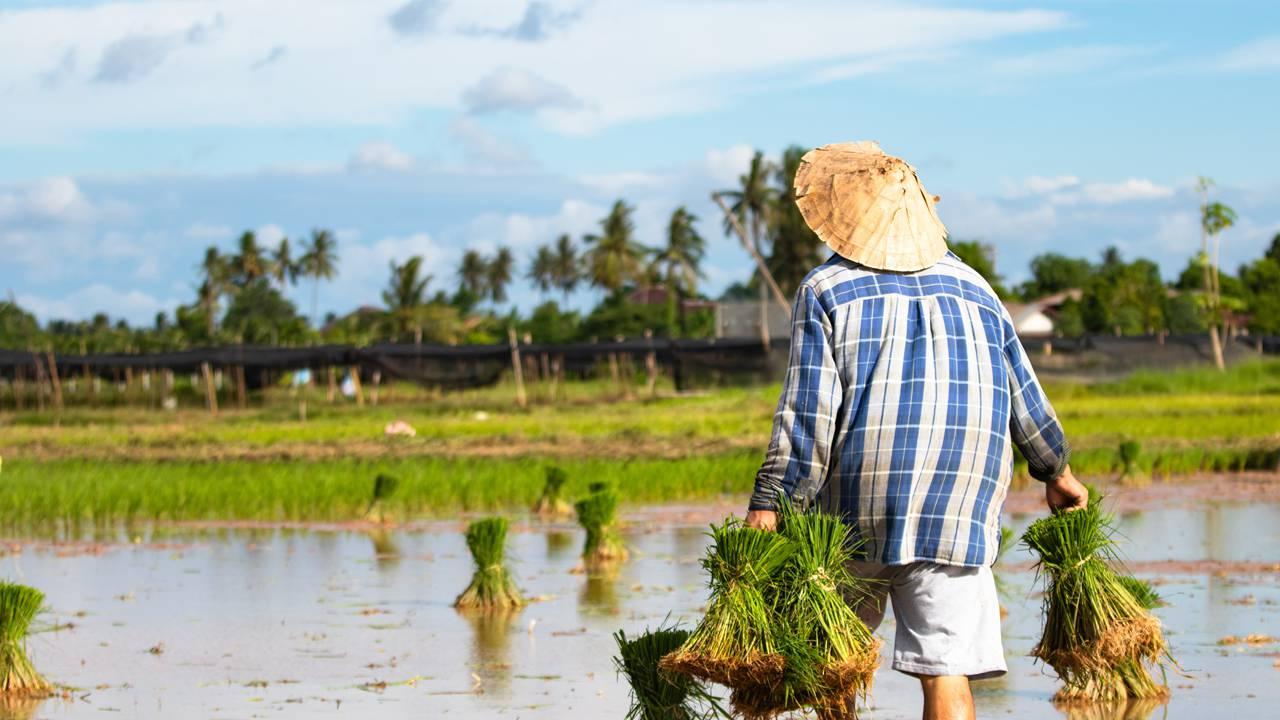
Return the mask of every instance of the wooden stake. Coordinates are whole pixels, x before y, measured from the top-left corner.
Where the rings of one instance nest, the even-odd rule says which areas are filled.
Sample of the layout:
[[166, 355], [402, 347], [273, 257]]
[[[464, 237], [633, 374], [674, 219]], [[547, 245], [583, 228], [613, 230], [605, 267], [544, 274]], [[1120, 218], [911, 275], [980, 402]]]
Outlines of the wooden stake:
[[359, 367], [355, 364], [348, 367], [350, 375], [356, 395], [357, 405], [363, 407], [365, 403], [362, 385], [360, 378]]
[[44, 411], [44, 374], [42, 361], [37, 353], [32, 353], [34, 361], [37, 405], [37, 409], [40, 413]]
[[20, 365], [15, 366], [14, 379], [11, 386], [14, 396], [16, 411], [22, 411], [25, 407], [25, 378], [24, 380], [25, 371]]
[[620, 358], [621, 362], [621, 370], [623, 395], [625, 400], [634, 400], [634, 395], [633, 390], [634, 370], [631, 353], [623, 353]]
[[519, 347], [514, 327], [508, 327], [508, 337], [511, 355], [511, 360], [516, 388], [516, 401], [518, 406], [522, 408], [527, 407], [527, 398], [525, 390], [522, 366]]
[[204, 380], [206, 400], [207, 407], [210, 413], [215, 416], [218, 414], [217, 397], [214, 383], [213, 372], [208, 362], [201, 362], [201, 372]]
[[550, 360], [550, 368], [549, 377], [550, 381], [549, 392], [549, 400], [554, 403], [556, 401], [561, 370], [561, 361], [558, 356], [556, 359]]
[[331, 365], [327, 367], [328, 384], [327, 389], [327, 401], [331, 404], [335, 402], [336, 396], [336, 375], [335, 368]]
[[47, 353], [47, 359], [53, 391], [54, 401], [55, 408], [60, 412], [63, 408], [63, 398], [62, 387], [55, 355], [51, 349]]
[[243, 364], [234, 366], [233, 371], [236, 386], [237, 402], [239, 409], [244, 410], [247, 406], [247, 385], [245, 368]]
[[379, 401], [379, 394], [381, 379], [381, 370], [375, 370], [372, 374], [373, 385], [371, 395], [371, 404], [376, 407]]

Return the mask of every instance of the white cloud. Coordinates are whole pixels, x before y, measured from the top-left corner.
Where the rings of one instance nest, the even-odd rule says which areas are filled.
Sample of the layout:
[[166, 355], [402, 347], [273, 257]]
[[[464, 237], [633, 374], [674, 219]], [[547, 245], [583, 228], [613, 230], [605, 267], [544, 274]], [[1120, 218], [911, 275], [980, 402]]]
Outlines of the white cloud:
[[[226, 0], [218, 5], [227, 22], [212, 32], [206, 4], [175, 0], [12, 10], [0, 25], [0, 87], [8, 88], [5, 144], [123, 128], [286, 127], [394, 122], [423, 109], [541, 108], [539, 122], [558, 132], [581, 133], [624, 122], [698, 112], [758, 90], [759, 73], [779, 83], [811, 78], [814, 68], [948, 52], [978, 42], [1058, 28], [1068, 21], [1064, 13], [1041, 11], [986, 11], [823, 0], [803, 4], [774, 0], [745, 3], [715, 0], [701, 2], [605, 0], [563, 8], [559, 13], [582, 9], [576, 21], [549, 29], [544, 15], [533, 14], [541, 42], [515, 42], [457, 31], [487, 25], [512, 6], [512, 2], [387, 3], [380, 12], [347, 0]], [[82, 58], [98, 58], [99, 83], [67, 83], [47, 89], [32, 68], [55, 68], [73, 46]], [[287, 47], [291, 62], [274, 63], [270, 73], [247, 73], [275, 47]], [[396, 33], [433, 33], [429, 42], [387, 42], [389, 18]], [[469, 94], [486, 75], [502, 67], [515, 69]]]
[[1032, 176], [1018, 183], [1005, 183], [1005, 196], [1010, 198], [1043, 197], [1053, 204], [1059, 205], [1090, 204], [1113, 204], [1173, 197], [1174, 188], [1157, 184], [1147, 179], [1132, 178], [1119, 182], [1082, 182], [1078, 176], [1070, 175], [1049, 177]]
[[525, 149], [495, 136], [474, 119], [466, 116], [457, 116], [451, 123], [449, 129], [451, 137], [458, 142], [467, 159], [486, 167], [497, 168], [513, 168], [533, 166], [533, 160]]
[[749, 169], [755, 150], [752, 146], [741, 144], [722, 149], [711, 149], [706, 152], [705, 159], [705, 172], [717, 188], [730, 186], [737, 183], [741, 175]]
[[[380, 292], [388, 283], [391, 261], [401, 263], [414, 256], [423, 256], [424, 273], [434, 276], [428, 289], [430, 293], [443, 289], [452, 289], [457, 260], [462, 250], [443, 246], [426, 233], [414, 233], [409, 235], [385, 237], [371, 244], [344, 243], [339, 246], [339, 275], [330, 283], [323, 284], [320, 288], [321, 301], [324, 306], [338, 306], [344, 313], [361, 306], [381, 305]], [[305, 294], [300, 297], [310, 297], [310, 289], [304, 286]], [[303, 310], [310, 312], [309, 303], [303, 303]]]
[[348, 161], [348, 168], [354, 171], [401, 171], [410, 169], [413, 164], [412, 158], [389, 142], [381, 141], [373, 141], [362, 144]]
[[494, 70], [463, 91], [462, 100], [467, 111], [473, 114], [485, 114], [505, 111], [520, 112], [531, 112], [547, 108], [576, 108], [582, 103], [564, 86], [546, 79], [526, 70], [503, 66]]
[[275, 247], [286, 235], [285, 231], [280, 225], [273, 223], [269, 223], [257, 227], [254, 231], [254, 236], [260, 247], [269, 248]]
[[581, 177], [580, 182], [598, 192], [610, 195], [623, 194], [629, 192], [655, 189], [670, 183], [672, 179], [669, 175], [649, 172], [619, 172], [610, 174], [590, 175]]
[[81, 191], [75, 180], [69, 177], [54, 177], [37, 181], [26, 186], [7, 191], [0, 189], [0, 220], [15, 224], [42, 222], [80, 222], [90, 220], [95, 209]]
[[99, 312], [106, 312], [111, 318], [124, 318], [132, 324], [150, 324], [158, 312], [170, 312], [180, 302], [175, 298], [158, 298], [136, 289], [122, 291], [102, 283], [95, 283], [69, 294], [55, 298], [32, 294], [19, 294], [17, 298], [18, 304], [30, 310], [42, 321], [65, 318], [85, 318]]
[[288, 53], [288, 48], [283, 45], [276, 45], [264, 56], [250, 65], [250, 70], [260, 70], [274, 64], [283, 61]]
[[560, 235], [566, 233], [575, 238], [598, 229], [600, 220], [608, 211], [608, 207], [577, 199], [565, 200], [556, 213], [548, 215], [534, 215], [522, 213], [485, 213], [471, 221], [469, 225], [467, 246], [490, 252], [501, 246], [508, 246], [518, 250], [528, 250], [538, 245], [551, 243]]
[[1230, 71], [1251, 71], [1280, 69], [1280, 36], [1270, 36], [1257, 39], [1234, 48], [1221, 57], [1217, 65], [1220, 69]]
[[190, 239], [205, 241], [222, 241], [230, 239], [233, 233], [232, 229], [228, 226], [198, 222], [188, 225], [183, 231], [183, 236]]

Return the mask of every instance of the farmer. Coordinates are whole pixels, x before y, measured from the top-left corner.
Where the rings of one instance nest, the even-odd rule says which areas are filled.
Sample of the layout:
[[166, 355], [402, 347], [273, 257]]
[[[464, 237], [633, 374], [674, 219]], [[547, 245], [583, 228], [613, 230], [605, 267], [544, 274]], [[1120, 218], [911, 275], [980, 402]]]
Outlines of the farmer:
[[1012, 474], [1014, 444], [1026, 459], [1031, 476], [1045, 483], [1048, 504], [1054, 508], [1084, 507], [1088, 493], [1069, 471], [1069, 445], [1000, 300], [980, 275], [947, 250], [945, 230], [913, 168], [869, 142], [828, 145], [806, 154], [795, 177], [796, 201], [807, 223], [836, 254], [807, 275], [795, 298], [790, 359], [767, 456], [757, 475], [746, 524], [763, 529], [775, 529], [781, 498], [844, 515], [865, 558], [854, 563], [855, 575], [874, 580], [875, 594], [855, 608], [873, 630], [882, 622], [886, 599], [892, 603], [897, 621], [892, 667], [921, 680], [925, 720], [958, 720], [976, 717], [969, 680], [1000, 676], [1007, 671], [1001, 639], [999, 606], [991, 568], [998, 550], [1000, 516]]

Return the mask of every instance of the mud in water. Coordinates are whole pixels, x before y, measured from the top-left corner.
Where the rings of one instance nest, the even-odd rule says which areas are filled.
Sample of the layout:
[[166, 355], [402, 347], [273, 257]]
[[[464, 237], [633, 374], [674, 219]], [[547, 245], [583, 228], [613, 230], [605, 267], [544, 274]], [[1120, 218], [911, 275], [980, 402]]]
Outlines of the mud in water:
[[[706, 521], [736, 506], [635, 509], [625, 535], [634, 555], [613, 574], [575, 574], [582, 533], [570, 525], [516, 524], [509, 540], [514, 572], [532, 604], [519, 612], [488, 616], [458, 613], [450, 606], [473, 572], [458, 521], [374, 532], [352, 526], [296, 527], [169, 527], [124, 533], [108, 542], [55, 543], [17, 538], [0, 545], [0, 575], [39, 587], [48, 595], [47, 631], [30, 638], [30, 653], [48, 678], [74, 688], [64, 697], [36, 703], [0, 703], [0, 718], [292, 718], [296, 717], [621, 718], [628, 693], [613, 671], [611, 633], [620, 626], [630, 633], [671, 618], [693, 620], [706, 599], [700, 567]], [[1058, 711], [1050, 702], [1056, 681], [1026, 656], [1040, 631], [1039, 602], [1028, 556], [1015, 549], [1001, 571], [1009, 676], [975, 684], [981, 717], [1118, 719], [1230, 717], [1234, 720], [1275, 717], [1280, 696], [1280, 497], [1261, 491], [1232, 498], [1213, 477], [1193, 483], [1119, 491], [1115, 495], [1128, 553], [1140, 575], [1152, 581], [1170, 605], [1158, 610], [1184, 674], [1170, 673], [1173, 698], [1167, 706]], [[917, 681], [889, 669], [894, 624], [891, 615], [879, 632], [887, 644], [867, 719], [919, 717]], [[1018, 532], [1034, 518], [1034, 498], [1012, 497], [1008, 522]]]

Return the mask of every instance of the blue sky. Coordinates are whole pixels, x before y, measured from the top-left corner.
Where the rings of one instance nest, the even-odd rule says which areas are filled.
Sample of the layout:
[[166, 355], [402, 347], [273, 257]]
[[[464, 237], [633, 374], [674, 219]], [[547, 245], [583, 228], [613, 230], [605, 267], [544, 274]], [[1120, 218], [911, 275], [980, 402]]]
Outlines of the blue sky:
[[[438, 288], [452, 288], [462, 251], [510, 245], [522, 261], [560, 233], [589, 233], [615, 197], [635, 203], [641, 240], [657, 245], [666, 216], [682, 203], [699, 215], [710, 246], [704, 287], [713, 294], [749, 273], [749, 259], [722, 233], [708, 191], [732, 185], [755, 147], [775, 156], [783, 147], [872, 138], [917, 166], [954, 238], [982, 238], [997, 247], [999, 271], [1016, 282], [1035, 253], [1050, 251], [1095, 257], [1108, 245], [1155, 260], [1172, 276], [1198, 246], [1193, 181], [1201, 173], [1218, 180], [1217, 196], [1240, 211], [1240, 224], [1224, 235], [1224, 260], [1230, 267], [1257, 256], [1280, 226], [1280, 10], [1274, 2], [1069, 2], [865, 3], [853, 2], [529, 0], [136, 0], [132, 2], [0, 0], [0, 268], [0, 286], [44, 319], [107, 313], [141, 323], [193, 297], [194, 265], [210, 243], [228, 249], [240, 230], [255, 229], [268, 241], [325, 226], [339, 231], [340, 277], [320, 291], [322, 311], [377, 303], [391, 261], [422, 254]], [[538, 296], [522, 282], [512, 301], [527, 310]], [[309, 309], [308, 287], [295, 295]]]

